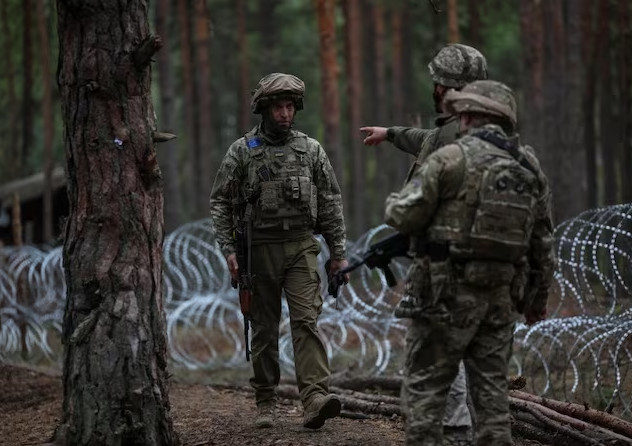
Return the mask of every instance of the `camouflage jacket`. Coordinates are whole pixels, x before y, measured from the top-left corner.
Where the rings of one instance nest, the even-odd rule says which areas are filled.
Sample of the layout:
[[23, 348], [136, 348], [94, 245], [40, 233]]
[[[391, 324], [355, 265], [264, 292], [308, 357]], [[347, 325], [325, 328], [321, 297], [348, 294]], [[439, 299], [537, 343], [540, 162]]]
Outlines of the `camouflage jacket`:
[[[322, 146], [314, 139], [300, 132], [292, 130], [282, 145], [272, 145], [265, 137], [259, 125], [245, 136], [232, 143], [223, 159], [213, 186], [210, 199], [210, 210], [218, 242], [224, 255], [227, 256], [235, 251], [234, 241], [232, 236], [237, 219], [243, 217], [243, 211], [237, 208], [250, 199], [256, 209], [261, 206], [261, 186], [264, 182], [261, 178], [261, 165], [270, 165], [270, 170], [265, 174], [271, 176], [273, 181], [276, 174], [292, 168], [298, 168], [310, 179], [313, 196], [311, 207], [315, 214], [312, 222], [306, 221], [302, 228], [294, 228], [289, 231], [282, 228], [264, 228], [268, 237], [277, 240], [286, 240], [298, 235], [321, 233], [329, 247], [332, 258], [341, 259], [345, 257], [345, 229], [340, 188], [329, 160]], [[259, 229], [257, 220], [254, 220], [253, 234]], [[305, 185], [301, 184], [301, 194]]]
[[387, 140], [401, 150], [408, 153], [416, 156], [415, 162], [411, 167], [407, 179], [408, 181], [412, 175], [427, 158], [431, 154], [441, 147], [452, 142], [457, 139], [459, 131], [459, 123], [455, 116], [447, 115], [442, 115], [435, 119], [436, 128], [430, 129], [426, 129], [410, 127], [389, 127], [387, 131]]
[[[425, 237], [439, 208], [449, 202], [455, 200], [460, 192], [467, 173], [465, 167], [465, 159], [462, 151], [458, 144], [477, 144], [483, 147], [489, 143], [478, 138], [469, 136], [458, 140], [455, 144], [446, 145], [430, 155], [399, 193], [391, 193], [387, 199], [385, 217], [386, 223], [403, 233]], [[537, 200], [534, 211], [534, 224], [529, 245], [528, 259], [532, 273], [539, 276], [537, 288], [531, 308], [540, 308], [546, 305], [546, 299], [555, 264], [554, 260], [551, 211], [551, 194], [546, 177], [542, 171], [532, 149], [527, 146], [521, 146], [518, 151], [536, 168], [539, 187]], [[487, 125], [485, 129], [495, 132], [502, 137], [507, 138], [503, 131], [497, 126]], [[468, 135], [481, 129], [469, 130]]]

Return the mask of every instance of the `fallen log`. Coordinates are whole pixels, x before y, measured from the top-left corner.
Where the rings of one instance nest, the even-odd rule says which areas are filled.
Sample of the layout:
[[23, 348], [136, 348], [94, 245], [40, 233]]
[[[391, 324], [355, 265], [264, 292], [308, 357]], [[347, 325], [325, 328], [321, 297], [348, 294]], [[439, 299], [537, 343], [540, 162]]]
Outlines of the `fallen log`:
[[582, 420], [558, 412], [552, 409], [538, 403], [509, 396], [510, 409], [517, 410], [527, 411], [535, 415], [534, 411], [540, 414], [550, 420], [565, 424], [571, 428], [586, 434], [592, 438], [596, 437], [600, 444], [605, 444], [602, 442], [608, 440], [611, 444], [632, 445], [632, 439], [626, 437], [613, 431], [598, 425], [592, 424]]
[[393, 396], [377, 394], [373, 394], [356, 391], [333, 386], [329, 388], [331, 392], [341, 395], [345, 395], [355, 399], [385, 404], [391, 404], [400, 405], [401, 403], [400, 398]]
[[515, 390], [513, 390], [508, 393], [512, 397], [534, 402], [568, 416], [592, 423], [608, 429], [622, 435], [627, 438], [632, 439], [632, 423], [605, 412], [589, 408], [579, 404], [557, 401]]

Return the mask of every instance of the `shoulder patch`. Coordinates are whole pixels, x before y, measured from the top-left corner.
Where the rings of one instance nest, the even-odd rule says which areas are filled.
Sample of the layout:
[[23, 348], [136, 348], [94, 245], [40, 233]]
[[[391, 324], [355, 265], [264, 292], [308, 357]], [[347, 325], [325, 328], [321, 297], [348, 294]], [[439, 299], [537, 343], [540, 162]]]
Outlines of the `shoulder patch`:
[[261, 139], [258, 137], [254, 137], [252, 138], [247, 138], [247, 140], [246, 140], [248, 148], [252, 149], [260, 146], [261, 145], [262, 145]]

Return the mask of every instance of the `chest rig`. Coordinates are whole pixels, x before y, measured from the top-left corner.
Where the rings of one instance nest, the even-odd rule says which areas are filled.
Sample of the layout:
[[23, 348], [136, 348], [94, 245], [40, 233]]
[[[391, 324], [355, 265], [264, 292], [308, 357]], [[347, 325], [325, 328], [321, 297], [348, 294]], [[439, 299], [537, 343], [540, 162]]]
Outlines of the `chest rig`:
[[312, 228], [316, 225], [317, 209], [317, 190], [313, 180], [312, 158], [305, 135], [294, 132], [294, 137], [290, 138], [286, 144], [277, 146], [269, 145], [258, 135], [251, 133], [246, 134], [244, 138], [250, 154], [247, 172], [247, 186], [253, 199], [249, 199], [251, 216], [254, 228], [287, 230], [294, 229]]

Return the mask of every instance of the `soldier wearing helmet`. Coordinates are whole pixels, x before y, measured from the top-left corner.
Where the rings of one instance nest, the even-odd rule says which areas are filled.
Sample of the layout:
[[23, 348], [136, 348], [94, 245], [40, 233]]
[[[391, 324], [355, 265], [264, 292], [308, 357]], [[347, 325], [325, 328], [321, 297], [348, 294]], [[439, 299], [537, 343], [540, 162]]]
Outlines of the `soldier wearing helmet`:
[[551, 196], [546, 179], [531, 148], [519, 145], [516, 133], [516, 105], [513, 92], [500, 82], [483, 80], [470, 83], [460, 91], [449, 91], [444, 98], [445, 109], [456, 116], [462, 137], [432, 153], [418, 168], [400, 192], [391, 194], [386, 201], [385, 222], [416, 240], [416, 261], [425, 265], [425, 292], [415, 295], [411, 307], [414, 317], [407, 334], [406, 373], [402, 390], [406, 420], [406, 443], [420, 445], [443, 445], [441, 425], [445, 400], [462, 360], [465, 365], [477, 419], [476, 444], [512, 445], [506, 378], [515, 323], [523, 312], [529, 325], [545, 317], [548, 291], [554, 268], [551, 210]]
[[[388, 141], [401, 150], [416, 156], [416, 160], [411, 167], [407, 176], [406, 182], [429, 155], [443, 145], [453, 142], [458, 137], [459, 123], [455, 116], [443, 108], [443, 99], [447, 92], [461, 89], [470, 82], [487, 78], [487, 64], [484, 56], [475, 48], [461, 44], [449, 44], [440, 49], [428, 65], [429, 74], [434, 83], [433, 96], [435, 111], [440, 114], [435, 120], [436, 128], [424, 129], [408, 127], [364, 127], [359, 130], [367, 134], [363, 142], [368, 145], [376, 145], [384, 141]], [[446, 434], [454, 438], [471, 437], [472, 422], [467, 405], [467, 388], [464, 370], [463, 366], [451, 389], [444, 420]], [[414, 260], [408, 271], [404, 298], [395, 311], [395, 316], [405, 318], [414, 317], [414, 310], [410, 306], [410, 301], [424, 290], [423, 280], [427, 275], [426, 266]]]
[[461, 44], [448, 44], [439, 51], [428, 65], [430, 76], [434, 83], [433, 96], [435, 111], [440, 114], [435, 120], [436, 127], [432, 129], [421, 129], [409, 127], [386, 127], [369, 126], [359, 129], [367, 135], [363, 141], [366, 145], [376, 145], [384, 141], [388, 141], [398, 148], [417, 157], [415, 164], [411, 167], [408, 177], [414, 172], [415, 168], [421, 164], [427, 156], [439, 147], [453, 141], [457, 137], [458, 125], [454, 116], [443, 109], [443, 99], [446, 93], [451, 90], [459, 90], [472, 81], [487, 79], [487, 65], [485, 57], [475, 48]]
[[280, 377], [279, 352], [278, 343], [282, 292], [288, 304], [298, 387], [304, 410], [303, 426], [317, 430], [327, 419], [337, 416], [342, 406], [337, 396], [329, 393], [328, 384], [330, 372], [326, 350], [318, 333], [317, 322], [322, 306], [317, 258], [321, 247], [314, 237], [315, 231], [322, 235], [329, 248], [331, 273], [347, 266], [345, 258], [345, 230], [340, 189], [328, 157], [319, 142], [292, 128], [296, 112], [302, 109], [305, 86], [302, 80], [292, 74], [272, 73], [262, 78], [253, 92], [251, 103], [252, 112], [262, 116], [261, 123], [233, 143], [226, 153], [216, 177], [210, 199], [211, 214], [218, 243], [226, 259], [231, 278], [237, 283], [243, 265], [237, 262], [234, 234], [237, 228], [247, 228], [252, 275], [252, 360], [254, 376], [249, 380], [254, 388], [258, 414], [254, 424], [259, 428], [272, 427], [276, 418], [277, 388]]

